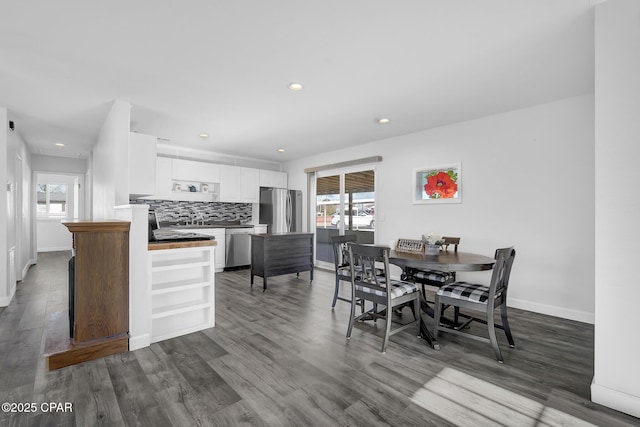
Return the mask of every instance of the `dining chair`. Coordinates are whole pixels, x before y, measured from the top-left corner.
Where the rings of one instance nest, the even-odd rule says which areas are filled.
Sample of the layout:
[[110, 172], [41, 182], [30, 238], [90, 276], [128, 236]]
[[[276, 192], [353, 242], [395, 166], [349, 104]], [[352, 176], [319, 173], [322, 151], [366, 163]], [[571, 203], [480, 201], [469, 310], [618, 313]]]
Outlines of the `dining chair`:
[[[447, 272], [429, 269], [407, 268], [402, 277], [404, 280], [413, 281], [422, 285], [422, 292], [426, 302], [434, 302], [427, 300], [427, 287], [431, 287], [430, 291], [434, 292], [439, 288], [445, 285], [455, 282], [456, 278], [455, 272]], [[457, 253], [460, 241], [460, 237], [443, 237], [444, 242], [442, 246], [442, 251], [449, 251], [449, 246], [453, 245], [453, 251]], [[454, 308], [454, 323], [459, 322], [459, 308]]]
[[[496, 260], [489, 286], [480, 284], [464, 282], [456, 282], [443, 286], [436, 292], [435, 299], [433, 336], [437, 339], [439, 330], [490, 343], [498, 361], [503, 364], [503, 358], [497, 342], [495, 329], [498, 328], [504, 331], [511, 348], [515, 346], [507, 318], [507, 294], [510, 274], [515, 255], [515, 249], [511, 247], [496, 250], [495, 255]], [[464, 324], [454, 327], [441, 325], [442, 306], [447, 305], [484, 313], [486, 318], [480, 318], [462, 313], [458, 314], [468, 319]], [[489, 338], [471, 334], [463, 331], [473, 320], [487, 325]], [[502, 324], [496, 324], [494, 320], [494, 310], [499, 306]]]
[[[415, 281], [423, 285], [423, 291], [425, 285], [430, 286], [440, 287], [447, 284], [455, 282], [455, 272], [446, 272], [434, 270], [415, 269], [411, 269], [407, 274]], [[442, 246], [444, 251], [448, 251], [450, 244], [454, 247], [454, 252], [458, 253], [458, 246], [460, 242], [460, 237], [443, 237], [444, 242]]]
[[[352, 243], [348, 247], [351, 270], [352, 298], [351, 310], [346, 339], [350, 339], [354, 323], [363, 319], [374, 318], [383, 318], [386, 323], [384, 336], [381, 351], [385, 354], [390, 336], [413, 326], [417, 328], [417, 336], [420, 336], [419, 308], [420, 302], [420, 294], [418, 286], [414, 283], [391, 279], [390, 273], [389, 256], [390, 247], [384, 246], [360, 245]], [[393, 308], [408, 302], [413, 302], [414, 320], [393, 329], [391, 327], [391, 323], [398, 323], [393, 320]], [[362, 301], [372, 301], [375, 308], [355, 316], [355, 303], [358, 299]], [[378, 311], [377, 305], [384, 305], [385, 309]]]
[[348, 244], [355, 243], [357, 239], [357, 235], [342, 235], [331, 237], [334, 255], [335, 277], [335, 287], [332, 305], [332, 309], [334, 308], [338, 300], [339, 300], [351, 303], [351, 299], [339, 296], [340, 284], [341, 281], [345, 281], [351, 284], [351, 268], [349, 262]]

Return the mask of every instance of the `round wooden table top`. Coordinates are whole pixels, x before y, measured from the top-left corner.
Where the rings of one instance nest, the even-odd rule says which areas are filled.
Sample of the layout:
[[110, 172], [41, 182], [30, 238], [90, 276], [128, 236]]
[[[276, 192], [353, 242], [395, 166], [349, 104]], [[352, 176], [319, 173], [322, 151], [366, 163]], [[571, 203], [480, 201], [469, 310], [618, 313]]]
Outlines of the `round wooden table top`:
[[442, 251], [437, 255], [427, 255], [423, 253], [410, 252], [391, 250], [389, 256], [389, 262], [403, 268], [407, 267], [427, 269], [450, 272], [461, 271], [474, 271], [491, 270], [496, 262], [494, 258], [482, 255], [462, 252]]

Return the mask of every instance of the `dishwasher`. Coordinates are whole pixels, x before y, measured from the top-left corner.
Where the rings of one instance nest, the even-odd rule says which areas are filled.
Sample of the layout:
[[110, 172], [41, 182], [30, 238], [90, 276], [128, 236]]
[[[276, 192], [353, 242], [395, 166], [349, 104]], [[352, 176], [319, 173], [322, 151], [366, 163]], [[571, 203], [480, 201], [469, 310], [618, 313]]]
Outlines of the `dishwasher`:
[[252, 225], [247, 227], [230, 227], [225, 229], [225, 237], [226, 241], [225, 245], [226, 259], [225, 268], [229, 268], [247, 266], [251, 265], [251, 243], [250, 236], [253, 232], [253, 228]]

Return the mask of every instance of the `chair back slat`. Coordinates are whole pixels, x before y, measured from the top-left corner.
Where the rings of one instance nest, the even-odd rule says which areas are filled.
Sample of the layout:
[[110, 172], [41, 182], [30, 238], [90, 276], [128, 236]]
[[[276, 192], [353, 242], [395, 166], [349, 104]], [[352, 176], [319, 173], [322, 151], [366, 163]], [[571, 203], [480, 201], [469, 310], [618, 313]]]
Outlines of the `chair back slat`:
[[[390, 300], [390, 294], [388, 286], [390, 286], [389, 267], [389, 254], [390, 248], [385, 246], [360, 245], [361, 244], [349, 244], [349, 252], [353, 281], [354, 285], [375, 290], [385, 292], [387, 300]], [[383, 269], [379, 268], [379, 264], [383, 264]]]
[[454, 252], [458, 252], [458, 246], [460, 242], [460, 237], [449, 237], [443, 236], [444, 243], [443, 246], [443, 250], [447, 252], [449, 245], [454, 245]]
[[336, 270], [340, 267], [343, 267], [349, 265], [348, 262], [349, 258], [348, 253], [348, 244], [356, 242], [358, 236], [354, 235], [342, 235], [340, 236], [333, 236], [331, 239], [333, 248], [334, 256], [334, 262]]
[[506, 297], [511, 269], [515, 256], [515, 249], [511, 247], [509, 248], [496, 249], [495, 256], [496, 262], [493, 269], [493, 272], [490, 284], [489, 300], [493, 300], [496, 295], [502, 294]]

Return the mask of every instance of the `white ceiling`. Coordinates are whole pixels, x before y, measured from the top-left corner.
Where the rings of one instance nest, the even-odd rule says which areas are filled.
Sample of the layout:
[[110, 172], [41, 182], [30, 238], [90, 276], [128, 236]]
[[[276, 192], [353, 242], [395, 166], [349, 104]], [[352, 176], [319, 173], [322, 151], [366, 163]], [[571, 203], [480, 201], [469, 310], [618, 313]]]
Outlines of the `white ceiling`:
[[[237, 0], [193, 0], [182, 2], [139, 0], [112, 0], [93, 3], [85, 0], [3, 2], [0, 23], [0, 105], [8, 108], [19, 132], [33, 152], [86, 157], [114, 98], [131, 103], [131, 130], [168, 139], [170, 144], [259, 159], [283, 161], [564, 98], [593, 92], [594, 77], [592, 1], [586, 0]], [[304, 84], [303, 90], [295, 93], [286, 88], [291, 81]], [[390, 117], [390, 125], [375, 124], [379, 117]], [[204, 131], [211, 136], [204, 141], [197, 135]], [[56, 142], [66, 143], [64, 148], [54, 147]]]

